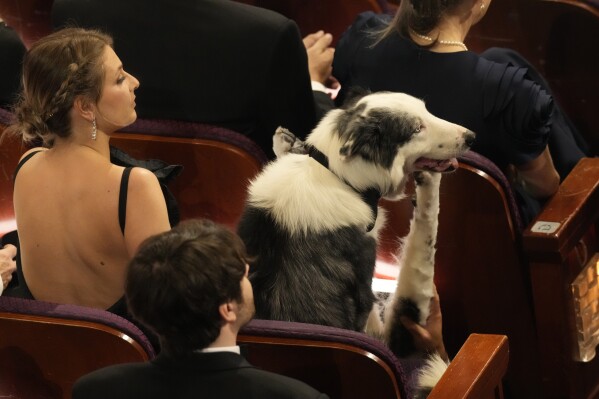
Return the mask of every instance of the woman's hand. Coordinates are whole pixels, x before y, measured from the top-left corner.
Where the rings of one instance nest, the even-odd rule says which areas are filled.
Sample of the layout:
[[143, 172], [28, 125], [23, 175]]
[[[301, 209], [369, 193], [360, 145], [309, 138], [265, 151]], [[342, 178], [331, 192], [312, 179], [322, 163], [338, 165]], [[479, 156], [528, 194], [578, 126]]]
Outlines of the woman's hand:
[[0, 251], [0, 278], [2, 282], [2, 288], [1, 292], [6, 288], [12, 279], [12, 275], [16, 268], [16, 263], [14, 259], [17, 254], [17, 248], [13, 245], [7, 243]]
[[435, 287], [433, 286], [434, 294], [430, 304], [430, 314], [424, 326], [422, 326], [407, 317], [402, 317], [400, 320], [404, 326], [413, 336], [415, 346], [421, 351], [430, 352], [438, 352], [445, 362], [449, 360], [447, 353], [444, 346], [442, 332], [442, 317], [439, 296]]

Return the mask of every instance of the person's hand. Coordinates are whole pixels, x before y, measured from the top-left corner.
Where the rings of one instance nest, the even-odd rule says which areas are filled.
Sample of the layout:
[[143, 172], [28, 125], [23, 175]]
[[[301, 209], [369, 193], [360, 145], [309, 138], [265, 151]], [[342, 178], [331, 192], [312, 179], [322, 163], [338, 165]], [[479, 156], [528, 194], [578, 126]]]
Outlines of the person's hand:
[[400, 320], [404, 326], [412, 335], [415, 345], [419, 350], [427, 352], [438, 352], [441, 357], [448, 362], [448, 356], [444, 346], [442, 332], [442, 319], [439, 296], [435, 287], [433, 285], [434, 294], [430, 304], [430, 313], [424, 327], [409, 318], [404, 316]]
[[332, 35], [321, 30], [317, 32], [308, 35], [302, 40], [307, 51], [308, 59], [309, 72], [311, 80], [319, 82], [328, 87], [333, 88], [334, 84], [339, 85], [335, 78], [331, 79], [333, 58], [335, 49], [330, 46], [333, 40]]
[[7, 243], [0, 251], [0, 275], [2, 279], [3, 285], [3, 289], [5, 289], [11, 281], [13, 272], [16, 270], [16, 263], [13, 259], [17, 256], [17, 248], [13, 245]]

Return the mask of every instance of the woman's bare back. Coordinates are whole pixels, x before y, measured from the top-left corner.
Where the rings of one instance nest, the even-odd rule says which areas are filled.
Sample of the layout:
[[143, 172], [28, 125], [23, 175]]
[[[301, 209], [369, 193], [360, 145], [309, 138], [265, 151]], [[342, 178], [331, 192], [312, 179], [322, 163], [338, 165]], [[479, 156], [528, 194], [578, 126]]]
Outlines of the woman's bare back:
[[[119, 195], [124, 168], [112, 164], [100, 154], [87, 146], [67, 145], [33, 155], [19, 170], [15, 183], [14, 203], [21, 246], [21, 258], [24, 277], [31, 292], [36, 299], [64, 303], [71, 303], [107, 309], [122, 297], [124, 289], [125, 270], [129, 260], [140, 242], [148, 236], [169, 229], [164, 201], [156, 178], [148, 171], [141, 169], [132, 169], [128, 192], [125, 232], [121, 231], [119, 223]], [[145, 214], [145, 222], [138, 211], [144, 211], [146, 201], [154, 210], [153, 214]]]

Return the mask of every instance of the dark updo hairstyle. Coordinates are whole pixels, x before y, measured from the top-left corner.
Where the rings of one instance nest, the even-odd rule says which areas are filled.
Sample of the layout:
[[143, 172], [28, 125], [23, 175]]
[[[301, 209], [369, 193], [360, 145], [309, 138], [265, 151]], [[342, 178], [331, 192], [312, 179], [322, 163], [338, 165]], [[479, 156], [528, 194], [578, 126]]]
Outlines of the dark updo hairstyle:
[[[382, 39], [397, 31], [403, 36], [409, 38], [410, 30], [418, 34], [428, 36], [431, 31], [437, 26], [444, 13], [451, 10], [462, 4], [466, 0], [402, 0], [398, 10], [392, 22], [381, 32], [380, 39]], [[433, 38], [431, 45], [436, 42], [436, 38]]]
[[106, 46], [113, 46], [112, 38], [100, 31], [75, 28], [65, 28], [49, 35], [36, 42], [25, 55], [23, 65], [22, 91], [20, 97], [13, 109], [16, 121], [6, 129], [6, 133], [20, 136], [25, 143], [37, 143], [41, 140], [47, 146], [52, 146], [55, 137], [68, 137], [71, 133], [71, 123], [70, 112], [77, 97], [81, 96], [94, 104], [101, 97], [104, 80], [103, 57]]

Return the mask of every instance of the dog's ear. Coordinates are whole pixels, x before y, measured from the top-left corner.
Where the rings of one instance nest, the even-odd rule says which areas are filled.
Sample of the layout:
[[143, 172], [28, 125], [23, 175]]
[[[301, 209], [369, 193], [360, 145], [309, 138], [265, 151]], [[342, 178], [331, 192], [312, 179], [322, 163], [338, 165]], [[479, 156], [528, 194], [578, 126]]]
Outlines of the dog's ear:
[[345, 161], [357, 156], [369, 161], [374, 161], [379, 158], [377, 155], [380, 146], [379, 143], [381, 135], [377, 125], [369, 123], [368, 118], [360, 118], [349, 125], [349, 130], [346, 131], [348, 139], [340, 148], [339, 151], [340, 158]]
[[347, 140], [341, 147], [339, 151], [340, 156], [344, 160], [357, 156], [387, 168], [391, 167], [398, 148], [409, 141], [418, 131], [421, 122], [419, 118], [410, 116], [406, 113], [393, 113], [383, 109], [372, 109], [366, 116], [354, 115], [346, 124], [344, 136]]

